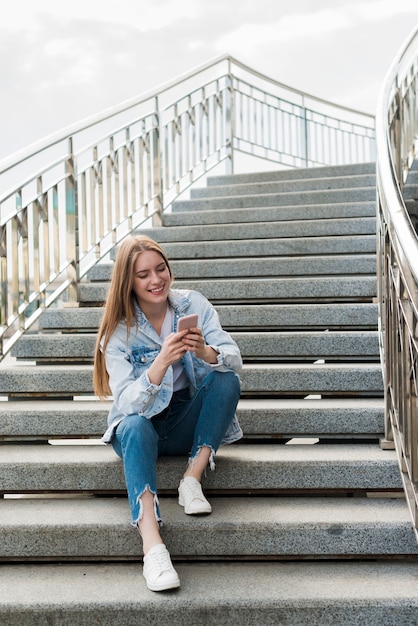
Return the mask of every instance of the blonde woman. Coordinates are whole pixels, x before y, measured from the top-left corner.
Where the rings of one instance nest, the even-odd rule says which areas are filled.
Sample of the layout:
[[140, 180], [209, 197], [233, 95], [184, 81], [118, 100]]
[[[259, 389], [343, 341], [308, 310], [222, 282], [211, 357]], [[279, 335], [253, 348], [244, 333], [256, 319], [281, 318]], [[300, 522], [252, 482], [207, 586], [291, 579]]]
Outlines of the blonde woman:
[[[144, 557], [143, 573], [149, 590], [158, 591], [179, 587], [180, 582], [160, 533], [161, 519], [157, 494], [156, 462], [159, 455], [188, 455], [188, 462], [178, 488], [179, 502], [187, 515], [210, 514], [211, 506], [202, 492], [201, 479], [208, 465], [214, 470], [214, 457], [219, 445], [237, 440], [243, 435], [235, 414], [240, 393], [239, 372], [243, 365], [239, 349], [228, 333], [222, 329], [215, 309], [203, 295], [195, 291], [172, 288], [173, 274], [165, 252], [156, 242], [146, 236], [134, 236], [124, 240], [117, 254], [106, 305], [96, 344], [94, 371], [95, 393], [101, 397], [114, 396], [103, 441], [112, 444], [115, 451], [123, 460], [125, 477], [133, 524], [138, 528], [142, 538]], [[190, 314], [197, 314], [197, 324], [178, 332], [179, 319]]]

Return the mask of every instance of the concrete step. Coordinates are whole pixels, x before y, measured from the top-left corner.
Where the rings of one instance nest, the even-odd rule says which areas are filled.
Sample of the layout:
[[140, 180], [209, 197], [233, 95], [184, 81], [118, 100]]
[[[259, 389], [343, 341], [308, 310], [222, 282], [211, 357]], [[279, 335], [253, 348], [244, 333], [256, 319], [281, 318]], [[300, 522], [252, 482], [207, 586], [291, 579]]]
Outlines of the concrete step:
[[[256, 394], [287, 395], [330, 394], [359, 395], [364, 393], [379, 397], [382, 392], [382, 376], [380, 363], [324, 363], [303, 364], [299, 363], [262, 363], [245, 364], [240, 374], [242, 382], [242, 393], [247, 395]], [[71, 397], [81, 395], [93, 395], [92, 379], [92, 365], [57, 365], [53, 366], [41, 365], [19, 365], [0, 369], [0, 393], [12, 397], [41, 396]]]
[[[306, 231], [301, 224], [298, 236], [285, 236], [281, 233], [275, 239], [268, 232], [264, 238], [251, 239], [249, 232], [247, 239], [211, 240], [205, 241], [205, 235], [203, 231], [199, 231], [199, 238], [195, 241], [160, 241], [162, 235], [160, 230], [155, 230], [153, 238], [162, 244], [170, 259], [202, 259], [251, 257], [274, 256], [292, 256], [339, 254], [376, 254], [376, 239], [375, 234], [363, 235], [318, 236], [299, 236]], [[166, 228], [164, 238], [167, 239], [167, 231], [173, 230]], [[218, 236], [222, 235], [219, 231]]]
[[[335, 361], [366, 359], [378, 360], [380, 358], [378, 332], [374, 331], [363, 332], [359, 331], [295, 332], [269, 332], [232, 332], [231, 335], [238, 345], [244, 360], [274, 360], [305, 359], [310, 360], [323, 359]], [[28, 334], [22, 337], [12, 349], [11, 355], [18, 359], [41, 361], [53, 363], [63, 362], [92, 362], [96, 340], [96, 336], [92, 334]]]
[[369, 300], [376, 295], [376, 276], [359, 276], [355, 277], [345, 276], [323, 276], [313, 278], [297, 277], [272, 279], [262, 278], [256, 281], [243, 279], [225, 280], [200, 280], [192, 281], [180, 280], [173, 283], [178, 287], [188, 289], [197, 289], [205, 294], [208, 299], [229, 301], [236, 300], [243, 302], [254, 301], [275, 301], [308, 302], [314, 300], [318, 302], [326, 300]]
[[304, 437], [335, 438], [382, 438], [384, 430], [384, 413], [383, 398], [318, 398], [286, 399], [281, 398], [259, 399], [241, 399], [238, 406], [237, 414], [245, 436], [251, 438], [257, 437], [294, 438]]
[[[347, 220], [336, 218], [321, 220], [295, 220], [271, 222], [261, 222], [242, 224], [219, 224], [199, 226], [181, 226], [170, 228], [162, 227], [151, 229], [141, 229], [141, 233], [149, 236], [160, 243], [200, 241], [222, 241], [273, 238], [280, 239], [292, 237], [320, 237], [350, 235], [371, 235], [376, 233], [376, 217], [359, 217]], [[256, 249], [252, 256], [257, 256]], [[325, 254], [322, 249], [319, 254]]]
[[239, 174], [221, 175], [209, 176], [207, 180], [208, 186], [219, 185], [237, 184], [272, 181], [317, 179], [323, 177], [328, 178], [332, 177], [353, 176], [371, 174], [375, 174], [376, 168], [375, 163], [364, 163], [360, 164], [328, 166], [306, 168], [295, 168], [258, 172]]
[[0, 569], [0, 621], [7, 626], [44, 626], [49, 623], [64, 626], [120, 626], [124, 625], [151, 626], [174, 622], [180, 626], [212, 625], [235, 626], [244, 624], [250, 626], [306, 625], [331, 626], [337, 624], [347, 626], [414, 625], [418, 609], [418, 592], [417, 588], [418, 564], [410, 561], [318, 562], [244, 562], [180, 563], [175, 565], [181, 580], [181, 588], [173, 593], [153, 594], [146, 588], [140, 563], [84, 564], [47, 564], [43, 565], [17, 564]]
[[407, 174], [407, 179], [406, 179], [408, 183], [414, 181], [418, 183], [418, 166], [415, 158], [414, 161], [410, 164], [408, 173]]
[[[371, 301], [376, 295], [376, 276], [331, 276], [308, 278], [303, 277], [281, 278], [261, 278], [256, 281], [251, 279], [178, 280], [174, 282], [175, 287], [199, 291], [215, 304], [219, 302], [229, 303], [236, 302], [247, 303], [253, 301], [260, 303], [289, 302], [323, 302], [328, 300], [337, 301]], [[107, 299], [108, 283], [79, 283], [79, 298], [81, 303], [102, 303]]]
[[402, 193], [403, 198], [407, 199], [408, 200], [417, 200], [418, 198], [418, 184], [415, 182], [410, 182], [405, 184], [403, 188]]
[[172, 212], [209, 210], [237, 208], [251, 208], [256, 207], [325, 204], [347, 202], [372, 202], [376, 195], [375, 185], [342, 189], [313, 190], [280, 192], [249, 195], [234, 195], [211, 198], [198, 198], [175, 201], [172, 206]]
[[286, 221], [290, 219], [303, 220], [341, 218], [349, 219], [359, 217], [373, 217], [376, 213], [376, 202], [342, 203], [335, 204], [323, 204], [296, 206], [269, 207], [265, 208], [261, 207], [245, 209], [236, 208], [223, 210], [219, 209], [193, 212], [166, 213], [163, 217], [163, 225], [165, 226], [231, 223], [246, 223], [276, 221]]
[[[334, 303], [318, 304], [283, 304], [265, 305], [251, 304], [239, 306], [221, 304], [216, 307], [223, 327], [229, 330], [239, 330], [244, 329], [253, 330], [257, 327], [260, 331], [298, 328], [332, 329], [376, 329], [378, 316], [377, 304], [367, 303]], [[103, 307], [67, 307], [46, 309], [39, 319], [39, 328], [46, 330], [59, 330], [75, 332], [96, 331], [100, 323], [103, 313]]]
[[[160, 241], [160, 238], [167, 238], [167, 233], [162, 237], [160, 229], [154, 229], [152, 238], [161, 243], [172, 263], [179, 259], [188, 260], [235, 258], [255, 258], [264, 257], [319, 256], [344, 254], [349, 255], [376, 254], [376, 239], [375, 234], [361, 235], [282, 237], [271, 238], [267, 236], [263, 238], [250, 239], [209, 240], [205, 241], [202, 230], [198, 231], [202, 235], [198, 241], [175, 241], [173, 236], [173, 241]], [[116, 249], [109, 253], [113, 261], [116, 254]], [[146, 231], [145, 234], [151, 235], [151, 231]], [[164, 229], [164, 233], [172, 229]], [[179, 235], [184, 236], [183, 230]]]
[[2, 402], [0, 414], [0, 441], [28, 440], [33, 441], [38, 439], [43, 441], [60, 438], [64, 439], [69, 438], [75, 439], [82, 438], [101, 438], [107, 427], [107, 418], [111, 405], [111, 401], [85, 400], [61, 400], [57, 401], [51, 400], [46, 401], [33, 399]]
[[[164, 524], [163, 535], [173, 560], [235, 558], [245, 559], [303, 557], [312, 560], [342, 556], [355, 559], [369, 557], [418, 555], [418, 548], [405, 499], [380, 498], [220, 497], [211, 498], [212, 514], [198, 518], [185, 518], [183, 508], [178, 505], [177, 497], [160, 497], [160, 509]], [[0, 515], [2, 522], [0, 550], [0, 561], [38, 560], [45, 561], [121, 560], [138, 559], [141, 543], [138, 534], [130, 525], [129, 505], [126, 498], [62, 498], [29, 498], [20, 499], [3, 499], [0, 503]]]
[[406, 200], [405, 203], [408, 213], [414, 220], [416, 220], [418, 215], [418, 201], [414, 199], [412, 200]]
[[260, 195], [274, 193], [278, 193], [327, 190], [364, 188], [375, 187], [376, 183], [376, 178], [375, 174], [361, 174], [350, 176], [340, 176], [312, 178], [306, 179], [273, 181], [253, 182], [213, 185], [197, 188], [191, 188], [190, 195], [191, 199], [199, 198], [222, 197], [234, 195]]
[[[242, 428], [246, 437], [277, 437], [364, 438], [378, 438], [383, 436], [384, 428], [384, 409], [383, 400], [378, 398], [296, 399], [249, 399], [241, 398], [238, 405], [237, 414]], [[14, 401], [2, 402], [0, 416], [0, 440], [27, 440], [83, 437], [100, 438], [107, 428], [107, 416], [111, 405], [111, 401], [59, 401], [20, 400]]]
[[[174, 275], [177, 279], [190, 278], [214, 278], [284, 276], [297, 276], [326, 275], [375, 274], [376, 270], [376, 257], [373, 253], [368, 255], [339, 255], [287, 257], [274, 257], [235, 259], [201, 259], [198, 264], [195, 260], [170, 261]], [[112, 263], [97, 265], [88, 272], [86, 279], [90, 281], [106, 281], [110, 280], [114, 267]]]
[[[402, 484], [395, 451], [381, 450], [378, 444], [359, 443], [335, 444], [320, 443], [313, 445], [252, 444], [240, 443], [220, 448], [216, 457], [216, 471], [208, 473], [204, 480], [204, 487], [208, 494], [221, 493], [245, 494], [249, 491], [261, 494], [310, 492], [343, 493], [401, 490]], [[0, 460], [0, 493], [82, 492], [103, 493], [126, 493], [123, 465], [110, 446], [101, 445], [37, 445], [3, 444]], [[158, 474], [159, 494], [176, 493], [178, 482], [185, 468], [186, 457], [163, 457], [158, 460]]]

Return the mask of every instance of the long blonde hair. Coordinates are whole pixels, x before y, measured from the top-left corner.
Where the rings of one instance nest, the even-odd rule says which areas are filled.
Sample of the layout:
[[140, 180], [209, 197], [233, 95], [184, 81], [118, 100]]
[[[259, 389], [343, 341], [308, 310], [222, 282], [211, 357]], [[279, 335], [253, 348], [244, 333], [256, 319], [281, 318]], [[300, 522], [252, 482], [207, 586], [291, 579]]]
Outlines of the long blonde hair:
[[160, 254], [167, 266], [172, 282], [173, 274], [166, 254], [159, 244], [145, 235], [128, 236], [121, 245], [117, 253], [103, 316], [97, 337], [94, 356], [94, 362], [93, 381], [95, 394], [101, 398], [111, 395], [108, 373], [106, 369], [104, 354], [108, 343], [119, 322], [125, 320], [128, 338], [130, 328], [136, 323], [135, 300], [133, 289], [134, 266], [139, 255], [144, 251], [151, 250]]

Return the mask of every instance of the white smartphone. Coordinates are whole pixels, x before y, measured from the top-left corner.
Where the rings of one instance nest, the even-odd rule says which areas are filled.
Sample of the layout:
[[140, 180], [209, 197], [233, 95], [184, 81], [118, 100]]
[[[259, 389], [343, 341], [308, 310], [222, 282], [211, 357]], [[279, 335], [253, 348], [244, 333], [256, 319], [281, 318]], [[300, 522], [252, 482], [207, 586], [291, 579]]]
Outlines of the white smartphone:
[[198, 321], [198, 315], [196, 314], [192, 314], [180, 318], [178, 322], [177, 331], [182, 331], [187, 329], [191, 327], [197, 327]]

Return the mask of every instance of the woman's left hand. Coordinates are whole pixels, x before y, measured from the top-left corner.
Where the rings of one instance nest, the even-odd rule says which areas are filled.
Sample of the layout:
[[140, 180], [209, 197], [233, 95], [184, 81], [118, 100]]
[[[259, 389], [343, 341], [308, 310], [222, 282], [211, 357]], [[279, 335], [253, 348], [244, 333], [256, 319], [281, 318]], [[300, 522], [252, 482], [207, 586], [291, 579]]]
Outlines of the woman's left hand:
[[217, 353], [214, 349], [207, 345], [203, 337], [201, 328], [193, 327], [187, 330], [182, 340], [188, 351], [193, 352], [197, 358], [199, 358], [209, 363], [215, 364], [217, 361]]

